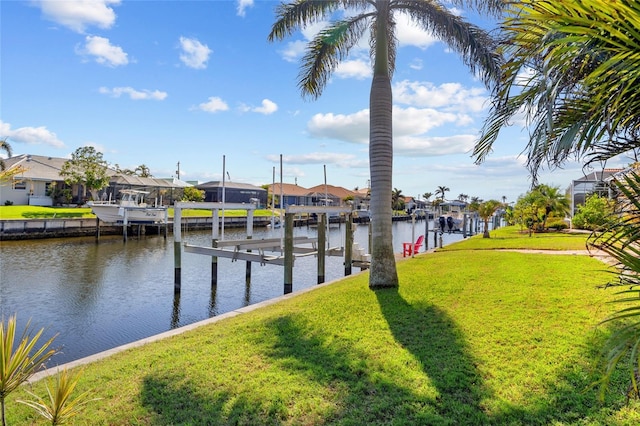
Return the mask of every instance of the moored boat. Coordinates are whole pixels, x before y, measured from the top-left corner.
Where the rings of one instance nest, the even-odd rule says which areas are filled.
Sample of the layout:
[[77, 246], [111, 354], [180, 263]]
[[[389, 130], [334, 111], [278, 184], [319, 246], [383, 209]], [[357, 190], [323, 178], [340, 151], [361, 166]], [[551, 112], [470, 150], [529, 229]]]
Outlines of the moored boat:
[[144, 200], [145, 195], [149, 195], [149, 192], [129, 189], [120, 190], [121, 200], [115, 203], [107, 202], [93, 201], [87, 202], [92, 211], [101, 221], [109, 223], [117, 223], [142, 224], [166, 223], [168, 219], [168, 214], [167, 207], [163, 206], [149, 206]]

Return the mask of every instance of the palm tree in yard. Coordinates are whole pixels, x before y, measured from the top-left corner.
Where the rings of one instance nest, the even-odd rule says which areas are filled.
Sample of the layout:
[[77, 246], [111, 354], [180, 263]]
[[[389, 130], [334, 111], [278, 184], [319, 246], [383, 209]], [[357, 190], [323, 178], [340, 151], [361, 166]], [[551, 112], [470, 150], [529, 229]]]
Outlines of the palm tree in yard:
[[535, 182], [541, 166], [560, 166], [569, 159], [576, 158], [600, 162], [640, 147], [640, 93], [637, 89], [640, 81], [640, 1], [585, 1], [523, 0], [511, 3], [509, 13], [501, 27], [503, 31], [501, 48], [506, 58], [504, 70], [493, 94], [492, 107], [481, 136], [474, 149], [475, 160], [480, 163], [488, 156], [502, 129], [511, 126], [515, 118], [528, 123], [527, 165]]
[[[268, 37], [269, 41], [282, 40], [297, 30], [325, 21], [331, 21], [308, 45], [303, 60], [298, 84], [303, 95], [314, 99], [319, 97], [340, 61], [348, 57], [350, 51], [365, 34], [369, 33], [370, 55], [373, 66], [373, 76], [370, 94], [369, 154], [371, 186], [372, 242], [369, 285], [372, 289], [399, 286], [392, 243], [392, 170], [393, 148], [392, 125], [392, 98], [391, 81], [395, 67], [397, 44], [395, 34], [397, 17], [403, 14], [410, 17], [415, 24], [443, 41], [453, 50], [461, 54], [464, 63], [487, 84], [498, 78], [500, 71], [500, 56], [495, 53], [493, 40], [487, 32], [461, 18], [445, 7], [444, 2], [437, 0], [297, 0], [280, 4], [276, 11], [277, 18]], [[486, 13], [496, 13], [501, 10], [502, 0], [453, 0], [451, 6], [469, 6]]]
[[493, 199], [481, 203], [477, 206], [476, 210], [478, 214], [484, 223], [484, 227], [483, 238], [490, 238], [489, 228], [488, 224], [490, 219], [493, 215], [503, 204], [498, 201]]

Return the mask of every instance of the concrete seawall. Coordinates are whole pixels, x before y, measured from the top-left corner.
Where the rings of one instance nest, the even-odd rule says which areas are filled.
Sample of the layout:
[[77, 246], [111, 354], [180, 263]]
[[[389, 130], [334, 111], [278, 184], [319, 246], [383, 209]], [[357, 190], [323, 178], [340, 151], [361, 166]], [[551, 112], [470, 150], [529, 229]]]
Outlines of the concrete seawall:
[[[96, 236], [97, 218], [39, 218], [35, 219], [22, 219], [0, 220], [0, 241], [32, 239]], [[185, 230], [206, 230], [212, 227], [212, 217], [182, 217], [182, 225]], [[122, 226], [100, 222], [100, 235], [123, 235]], [[246, 228], [246, 217], [225, 217], [225, 228]], [[158, 225], [142, 225], [142, 233], [156, 234], [164, 232], [164, 224]], [[267, 227], [271, 221], [271, 217], [254, 217], [254, 227]], [[294, 226], [303, 226], [316, 225], [317, 221], [310, 219], [299, 219], [295, 221]], [[410, 221], [412, 216], [404, 215], [402, 216], [393, 216], [392, 221]], [[136, 235], [138, 225], [129, 225], [130, 235]], [[168, 224], [167, 232], [173, 232], [173, 220], [171, 217]], [[368, 220], [360, 220], [354, 217], [354, 222], [368, 222]]]
[[[58, 238], [88, 236], [95, 236], [97, 229], [97, 220], [90, 218], [80, 218], [48, 219], [30, 219], [0, 220], [0, 241], [31, 239]], [[182, 227], [189, 230], [201, 230], [212, 229], [212, 217], [188, 217], [182, 219]], [[123, 231], [122, 226], [100, 222], [100, 235], [121, 235]], [[230, 228], [246, 227], [246, 217], [225, 217], [225, 227]], [[164, 224], [158, 225], [142, 225], [145, 233], [156, 234], [164, 231]], [[254, 227], [266, 227], [270, 222], [270, 218], [259, 217], [254, 219]], [[173, 222], [171, 219], [168, 224], [168, 232], [173, 232]], [[131, 235], [136, 235], [138, 225], [129, 225], [129, 228], [135, 230]]]

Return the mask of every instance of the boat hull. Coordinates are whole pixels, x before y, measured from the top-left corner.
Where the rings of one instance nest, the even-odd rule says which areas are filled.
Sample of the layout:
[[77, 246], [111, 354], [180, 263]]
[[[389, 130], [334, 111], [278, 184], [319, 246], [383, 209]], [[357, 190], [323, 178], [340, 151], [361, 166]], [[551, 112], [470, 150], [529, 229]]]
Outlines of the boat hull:
[[95, 204], [90, 206], [93, 212], [101, 221], [109, 223], [124, 223], [125, 219], [131, 224], [143, 224], [166, 223], [167, 208], [129, 207], [123, 207], [116, 205], [103, 205]]

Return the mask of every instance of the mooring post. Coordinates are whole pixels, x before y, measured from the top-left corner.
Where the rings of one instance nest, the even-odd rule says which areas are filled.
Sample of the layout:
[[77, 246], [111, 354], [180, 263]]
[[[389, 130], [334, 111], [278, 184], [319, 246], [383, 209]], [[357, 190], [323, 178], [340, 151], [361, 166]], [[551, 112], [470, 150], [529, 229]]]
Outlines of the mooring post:
[[100, 220], [96, 215], [96, 232], [95, 236], [96, 242], [98, 242], [100, 238]]
[[168, 207], [165, 211], [164, 224], [164, 237], [165, 241], [167, 239], [168, 231]]
[[292, 292], [293, 278], [293, 265], [294, 261], [293, 252], [293, 231], [294, 213], [285, 213], [285, 224], [284, 247], [284, 294], [288, 294]]
[[317, 284], [325, 283], [325, 273], [326, 251], [326, 239], [327, 219], [327, 215], [324, 213], [318, 213], [317, 216], [318, 224], [317, 228], [318, 232], [317, 253]]
[[[248, 240], [252, 239], [253, 229], [254, 210], [247, 210], [247, 227], [246, 231]], [[251, 270], [252, 268], [251, 261], [246, 261], [246, 269], [245, 276], [247, 286], [251, 281]], [[252, 252], [249, 248], [246, 252]]]
[[425, 236], [424, 241], [425, 247], [425, 251], [428, 251], [429, 247], [428, 243], [429, 227], [429, 212], [427, 211], [425, 211], [426, 216], [425, 217]]
[[345, 276], [351, 275], [352, 271], [353, 243], [353, 231], [352, 214], [346, 214], [345, 219], [345, 244], [344, 251], [345, 255], [344, 260], [345, 272]]
[[[415, 212], [412, 212], [411, 215], [411, 221], [412, 225], [411, 234], [411, 242], [413, 243], [415, 240], [415, 219], [416, 217]], [[411, 254], [412, 259], [415, 255], [415, 249], [414, 251], [412, 247]]]
[[181, 289], [181, 207], [176, 206], [174, 209], [174, 221], [173, 225], [174, 241], [174, 293], [179, 293]]
[[463, 238], [466, 238], [467, 236], [468, 217], [468, 214], [464, 214], [463, 219]]
[[[212, 209], [212, 247], [216, 249], [218, 245], [219, 233], [219, 209]], [[212, 287], [217, 286], [218, 270], [218, 256], [211, 256], [211, 283]]]
[[128, 211], [125, 207], [124, 211], [123, 224], [123, 241], [125, 242], [127, 241], [127, 237], [128, 219]]

